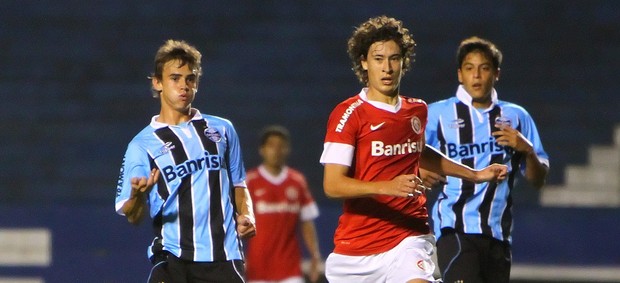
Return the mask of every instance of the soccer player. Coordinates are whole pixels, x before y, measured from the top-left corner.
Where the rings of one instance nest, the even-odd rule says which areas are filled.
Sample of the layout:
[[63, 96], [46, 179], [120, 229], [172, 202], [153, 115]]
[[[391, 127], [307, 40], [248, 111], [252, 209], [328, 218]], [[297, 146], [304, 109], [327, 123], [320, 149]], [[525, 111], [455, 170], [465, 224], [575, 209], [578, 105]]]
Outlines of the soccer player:
[[326, 277], [331, 282], [433, 282], [434, 263], [430, 260], [434, 244], [434, 238], [428, 225], [425, 190], [417, 176], [419, 166], [444, 174], [449, 174], [475, 182], [496, 181], [505, 178], [506, 169], [504, 165], [495, 164], [481, 170], [475, 170], [450, 160], [431, 148], [425, 148], [424, 132], [427, 118], [427, 106], [423, 100], [399, 95], [400, 79], [409, 69], [415, 43], [408, 29], [404, 28], [401, 21], [385, 16], [379, 16], [368, 20], [356, 28], [348, 42], [348, 52], [353, 64], [353, 70], [364, 87], [358, 94], [343, 101], [335, 107], [329, 117], [323, 152], [320, 161], [324, 166], [324, 191], [329, 198], [344, 199], [344, 207], [334, 238], [335, 249], [326, 260]]
[[287, 129], [281, 126], [270, 126], [265, 128], [261, 134], [259, 152], [262, 159], [262, 164], [247, 173], [247, 183], [254, 205], [256, 222], [261, 228], [261, 233], [248, 241], [246, 262], [247, 272], [247, 278], [249, 282], [264, 283], [305, 283], [301, 268], [301, 250], [298, 234], [301, 234], [311, 260], [310, 269], [308, 276], [311, 282], [317, 282], [319, 278], [319, 266], [321, 259], [314, 221], [319, 215], [318, 209], [309, 190], [304, 175], [300, 172], [286, 165], [286, 161], [290, 152], [290, 136]]
[[427, 143], [459, 162], [473, 168], [483, 168], [492, 163], [502, 163], [508, 166], [508, 177], [506, 181], [475, 184], [467, 180], [442, 176], [425, 171], [421, 172], [429, 184], [447, 180], [433, 208], [434, 231], [438, 238], [437, 247], [438, 262], [445, 282], [509, 282], [511, 259], [512, 204], [511, 193], [516, 175], [519, 170], [533, 186], [539, 188], [544, 185], [549, 166], [548, 157], [544, 150], [534, 121], [525, 109], [515, 104], [499, 100], [494, 85], [499, 79], [502, 53], [492, 42], [474, 36], [461, 42], [457, 52], [457, 73], [460, 84], [454, 97], [430, 104], [428, 123], [426, 130]]
[[160, 113], [152, 118], [150, 124], [137, 134], [129, 144], [125, 154], [118, 183], [115, 206], [117, 213], [126, 216], [129, 222], [138, 224], [148, 210], [153, 222], [155, 238], [148, 250], [148, 254], [154, 264], [147, 282], [244, 282], [244, 265], [240, 238], [249, 237], [255, 233], [255, 229], [251, 198], [245, 184], [245, 171], [238, 137], [230, 121], [219, 117], [203, 114], [191, 106], [196, 94], [201, 73], [201, 54], [196, 48], [183, 41], [169, 40], [158, 49], [155, 58], [155, 70], [151, 77], [153, 94], [161, 103]]

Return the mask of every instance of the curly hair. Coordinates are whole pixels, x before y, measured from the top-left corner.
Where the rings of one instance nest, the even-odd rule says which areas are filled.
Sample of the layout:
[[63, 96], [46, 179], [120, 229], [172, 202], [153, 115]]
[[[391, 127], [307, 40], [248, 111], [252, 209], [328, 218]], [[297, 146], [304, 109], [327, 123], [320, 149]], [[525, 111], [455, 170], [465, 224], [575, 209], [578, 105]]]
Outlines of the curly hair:
[[415, 55], [414, 51], [415, 41], [407, 28], [403, 27], [402, 21], [384, 15], [371, 18], [357, 27], [348, 41], [348, 53], [353, 65], [352, 69], [355, 73], [360, 83], [366, 85], [368, 81], [368, 72], [362, 68], [361, 61], [366, 59], [370, 46], [376, 42], [394, 40], [400, 46], [402, 55], [404, 61], [402, 70], [403, 74], [410, 69], [411, 63]]
[[[169, 39], [159, 48], [155, 56], [154, 63], [155, 67], [154, 72], [149, 78], [155, 78], [162, 81], [163, 68], [166, 63], [173, 60], [179, 60], [180, 66], [188, 65], [190, 69], [196, 72], [198, 78], [202, 75], [201, 62], [202, 54], [193, 46], [184, 41], [175, 40]], [[153, 98], [158, 98], [160, 94], [159, 91], [152, 89]]]

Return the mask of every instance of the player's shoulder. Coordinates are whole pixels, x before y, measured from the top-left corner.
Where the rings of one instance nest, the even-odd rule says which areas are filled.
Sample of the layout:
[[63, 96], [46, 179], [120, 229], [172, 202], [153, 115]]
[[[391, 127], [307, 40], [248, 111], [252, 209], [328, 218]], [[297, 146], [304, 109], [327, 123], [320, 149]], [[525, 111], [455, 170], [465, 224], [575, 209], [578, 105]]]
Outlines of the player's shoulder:
[[427, 103], [423, 99], [406, 96], [401, 95], [401, 97], [404, 103], [410, 104], [417, 105], [427, 106]]
[[342, 111], [346, 111], [346, 109], [350, 109], [353, 110], [364, 103], [363, 99], [358, 95], [356, 95], [348, 98], [344, 100], [339, 103], [334, 107], [334, 111], [338, 111], [338, 110]]
[[452, 97], [448, 98], [436, 101], [429, 104], [429, 109], [441, 109], [446, 107], [450, 107], [457, 102], [458, 102], [458, 99], [455, 97]]
[[252, 168], [246, 172], [246, 181], [249, 182], [256, 179], [260, 177], [260, 175], [258, 171], [258, 168]]
[[305, 182], [305, 175], [300, 171], [294, 168], [288, 167], [288, 173], [290, 178], [299, 182]]
[[206, 120], [208, 124], [210, 123], [216, 125], [232, 126], [232, 121], [226, 118], [219, 116], [208, 114], [201, 113], [202, 119]]
[[499, 100], [497, 104], [500, 108], [501, 107], [503, 112], [507, 112], [508, 113], [512, 112], [520, 116], [530, 116], [529, 112], [522, 106], [515, 103], [501, 100]]
[[130, 145], [137, 145], [146, 143], [156, 138], [155, 137], [152, 133], [156, 130], [158, 130], [150, 125], [148, 125], [145, 127], [134, 136], [130, 142]]

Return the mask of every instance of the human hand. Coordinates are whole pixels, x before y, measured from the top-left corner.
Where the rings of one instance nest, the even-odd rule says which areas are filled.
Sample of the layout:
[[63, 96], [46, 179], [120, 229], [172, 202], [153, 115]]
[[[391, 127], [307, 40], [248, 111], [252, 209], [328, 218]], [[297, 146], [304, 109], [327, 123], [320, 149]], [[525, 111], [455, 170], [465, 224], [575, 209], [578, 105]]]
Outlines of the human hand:
[[407, 174], [405, 175], [400, 175], [389, 181], [387, 185], [383, 187], [382, 195], [383, 194], [401, 197], [413, 197], [422, 194], [430, 188], [425, 187], [422, 180], [414, 174]]
[[434, 188], [434, 187], [447, 184], [447, 180], [445, 176], [438, 174], [434, 172], [430, 171], [420, 168], [419, 171], [424, 186], [430, 188]]
[[256, 230], [255, 221], [253, 217], [249, 215], [238, 215], [237, 218], [237, 232], [242, 239], [250, 238], [256, 235]]
[[490, 182], [496, 182], [503, 181], [507, 177], [507, 173], [508, 167], [502, 164], [491, 164], [483, 169], [476, 172], [475, 177], [475, 183]]
[[502, 146], [506, 146], [511, 148], [518, 152], [524, 153], [528, 153], [533, 150], [533, 146], [530, 141], [517, 130], [507, 125], [500, 125], [498, 131], [492, 132], [492, 134], [495, 138], [497, 143]]
[[160, 174], [159, 170], [155, 167], [151, 172], [148, 177], [131, 177], [131, 187], [132, 189], [130, 198], [134, 198], [143, 194], [149, 193], [152, 188], [157, 182], [159, 178]]

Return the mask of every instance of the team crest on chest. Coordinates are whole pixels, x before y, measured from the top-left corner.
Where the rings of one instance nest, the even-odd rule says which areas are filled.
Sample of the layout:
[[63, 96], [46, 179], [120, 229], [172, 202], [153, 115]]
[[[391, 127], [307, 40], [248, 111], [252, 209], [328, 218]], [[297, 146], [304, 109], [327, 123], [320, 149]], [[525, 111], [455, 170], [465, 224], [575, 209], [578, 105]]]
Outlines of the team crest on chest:
[[422, 130], [422, 124], [420, 120], [417, 116], [413, 116], [411, 119], [411, 125], [413, 130], [416, 134], [420, 134]]
[[499, 116], [495, 118], [495, 127], [500, 128], [507, 127], [511, 127], [512, 125], [510, 118], [501, 116]]
[[217, 143], [221, 141], [222, 137], [220, 133], [214, 128], [209, 128], [209, 127], [204, 130], [204, 135], [212, 141]]
[[293, 187], [287, 187], [285, 194], [289, 200], [297, 200], [299, 197], [297, 190]]

